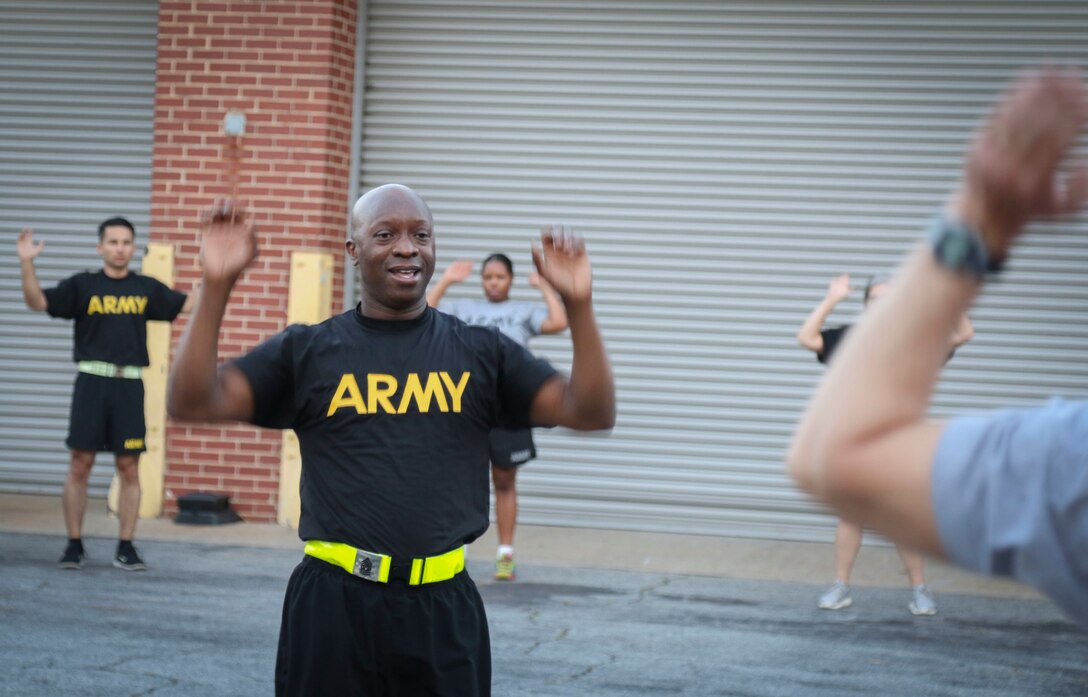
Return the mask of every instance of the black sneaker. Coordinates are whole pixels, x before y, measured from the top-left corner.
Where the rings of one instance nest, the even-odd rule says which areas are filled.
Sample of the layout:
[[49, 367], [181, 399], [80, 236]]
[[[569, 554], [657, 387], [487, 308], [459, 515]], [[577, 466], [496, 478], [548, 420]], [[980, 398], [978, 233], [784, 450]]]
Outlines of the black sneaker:
[[85, 558], [85, 554], [82, 546], [77, 546], [70, 543], [66, 548], [63, 555], [58, 562], [58, 567], [62, 569], [69, 569], [78, 570], [82, 568]]
[[130, 546], [126, 549], [118, 549], [117, 553], [113, 561], [113, 566], [128, 571], [145, 571], [147, 567], [136, 551], [134, 547]]

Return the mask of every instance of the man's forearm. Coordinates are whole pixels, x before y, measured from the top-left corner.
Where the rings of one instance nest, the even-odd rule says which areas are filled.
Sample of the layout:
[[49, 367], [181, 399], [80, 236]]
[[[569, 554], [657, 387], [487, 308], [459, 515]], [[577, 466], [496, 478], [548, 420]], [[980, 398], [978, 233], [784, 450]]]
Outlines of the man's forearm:
[[577, 416], [578, 423], [572, 427], [588, 430], [606, 429], [615, 426], [615, 388], [610, 364], [591, 304], [587, 303], [565, 308], [570, 326], [573, 350], [573, 355], [568, 394], [573, 411]]
[[197, 296], [194, 309], [180, 341], [171, 367], [168, 392], [168, 411], [173, 417], [188, 420], [209, 419], [214, 417], [214, 407], [218, 400], [220, 386], [218, 374], [218, 337], [232, 283], [204, 283]]
[[32, 260], [25, 259], [21, 261], [21, 277], [24, 300], [27, 307], [32, 310], [39, 311], [43, 311], [47, 309], [47, 300], [41, 287], [36, 275], [36, 271]]

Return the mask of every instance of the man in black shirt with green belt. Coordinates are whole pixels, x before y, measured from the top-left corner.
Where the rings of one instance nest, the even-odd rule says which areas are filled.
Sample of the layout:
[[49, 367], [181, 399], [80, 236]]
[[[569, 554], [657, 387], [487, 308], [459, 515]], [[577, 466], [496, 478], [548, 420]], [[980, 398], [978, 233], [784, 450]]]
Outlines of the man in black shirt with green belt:
[[179, 348], [171, 374], [168, 407], [174, 417], [194, 421], [241, 420], [272, 428], [293, 428], [298, 434], [302, 456], [300, 536], [307, 541], [304, 558], [291, 577], [284, 604], [276, 676], [276, 695], [358, 694], [377, 695], [425, 694], [466, 696], [490, 694], [490, 650], [485, 613], [476, 587], [464, 572], [464, 548], [488, 527], [489, 433], [493, 427], [564, 426], [583, 430], [611, 428], [615, 420], [614, 385], [591, 303], [591, 272], [583, 241], [565, 232], [546, 231], [532, 254], [539, 272], [560, 294], [569, 316], [574, 353], [569, 380], [493, 328], [471, 326], [427, 306], [425, 292], [436, 262], [432, 215], [424, 200], [408, 187], [387, 184], [368, 193], [355, 204], [347, 252], [361, 275], [362, 299], [358, 307], [315, 326], [294, 326], [217, 370], [218, 331], [231, 288], [258, 251], [252, 222], [237, 206], [223, 201], [203, 216], [203, 291]]
[[29, 309], [46, 312], [53, 317], [75, 320], [73, 355], [79, 369], [72, 396], [67, 445], [70, 450], [69, 471], [64, 485], [63, 506], [69, 542], [58, 564], [61, 568], [80, 569], [85, 557], [81, 536], [90, 473], [98, 451], [114, 452], [121, 489], [118, 510], [120, 533], [113, 565], [133, 572], [147, 569], [132, 543], [140, 503], [139, 456], [145, 449], [144, 393], [141, 368], [149, 365], [145, 323], [150, 320], [172, 321], [180, 312], [188, 311], [192, 299], [154, 279], [128, 270], [135, 250], [135, 229], [128, 220], [116, 216], [99, 224], [97, 251], [104, 261], [101, 271], [80, 273], [61, 281], [56, 287], [42, 290], [33, 265], [45, 242], [34, 243], [31, 229], [22, 230], [16, 243], [21, 264], [24, 300]]

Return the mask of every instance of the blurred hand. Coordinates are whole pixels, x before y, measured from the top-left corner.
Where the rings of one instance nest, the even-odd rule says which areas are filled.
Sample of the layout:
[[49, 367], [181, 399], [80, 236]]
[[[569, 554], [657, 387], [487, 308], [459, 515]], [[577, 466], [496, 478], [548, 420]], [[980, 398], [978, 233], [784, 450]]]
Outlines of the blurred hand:
[[978, 131], [967, 155], [961, 189], [952, 204], [953, 212], [980, 233], [991, 255], [998, 260], [1004, 258], [1010, 245], [1031, 218], [1074, 212], [1088, 200], [1088, 167], [1082, 165], [1064, 175], [1059, 174], [1058, 168], [1073, 149], [1088, 120], [1088, 94], [1077, 70], [1048, 69], [1021, 77], [1005, 95], [985, 125]]
[[473, 260], [457, 260], [449, 265], [443, 274], [443, 278], [452, 283], [461, 282], [468, 278], [472, 271], [474, 264]]
[[592, 292], [592, 276], [590, 263], [583, 239], [573, 233], [571, 227], [546, 225], [541, 227], [541, 237], [540, 246], [533, 245], [532, 252], [533, 261], [539, 274], [539, 280], [549, 284], [559, 295], [567, 305], [590, 301]]
[[830, 281], [826, 294], [826, 298], [837, 303], [843, 300], [849, 296], [851, 291], [850, 286], [850, 278], [848, 274], [843, 274]]
[[538, 272], [534, 270], [529, 273], [528, 277], [528, 281], [530, 285], [543, 291], [553, 290], [546, 280], [542, 278]]
[[201, 213], [201, 250], [200, 254], [204, 278], [208, 280], [234, 282], [242, 272], [258, 255], [255, 226], [252, 216], [241, 203], [222, 198]]
[[17, 250], [20, 260], [25, 261], [35, 259], [41, 252], [44, 247], [44, 240], [35, 244], [33, 238], [33, 232], [31, 228], [23, 228], [18, 236], [17, 243]]

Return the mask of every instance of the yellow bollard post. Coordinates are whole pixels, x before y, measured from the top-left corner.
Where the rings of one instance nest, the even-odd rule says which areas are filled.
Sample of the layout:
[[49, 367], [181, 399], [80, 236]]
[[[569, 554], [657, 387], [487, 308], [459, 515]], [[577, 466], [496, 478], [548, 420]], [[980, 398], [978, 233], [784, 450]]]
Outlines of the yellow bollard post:
[[[312, 324], [324, 321], [331, 314], [333, 256], [326, 252], [292, 252], [287, 315], [288, 324], [300, 323]], [[301, 459], [297, 435], [291, 430], [283, 430], [278, 514], [277, 519], [279, 524], [298, 529], [300, 514], [299, 486], [301, 471]]]

